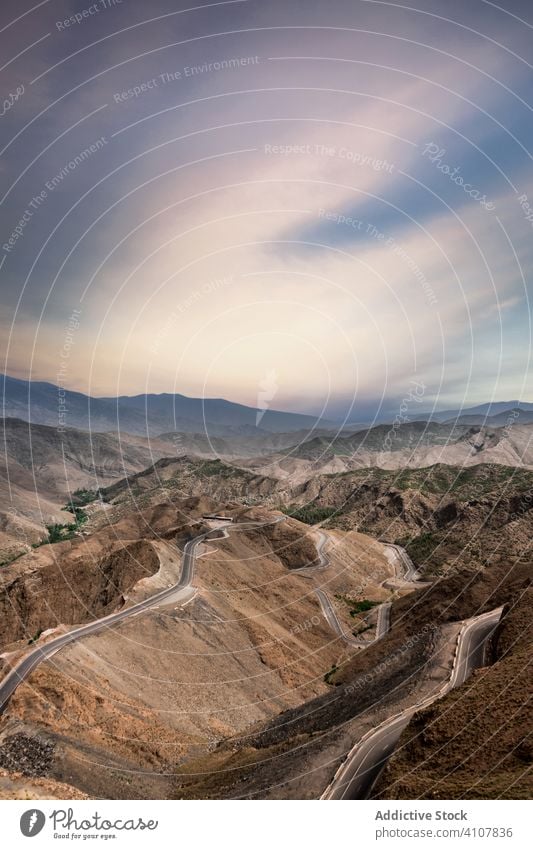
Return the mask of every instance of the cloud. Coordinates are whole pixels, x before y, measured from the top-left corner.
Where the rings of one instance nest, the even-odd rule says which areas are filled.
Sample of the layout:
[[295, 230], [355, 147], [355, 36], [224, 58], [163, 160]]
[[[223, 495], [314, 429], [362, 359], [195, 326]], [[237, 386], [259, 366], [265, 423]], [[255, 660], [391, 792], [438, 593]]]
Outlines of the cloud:
[[[58, 333], [72, 308], [82, 302], [83, 318], [72, 357], [71, 386], [97, 393], [178, 390], [192, 395], [211, 394], [255, 404], [263, 375], [277, 372], [276, 404], [295, 409], [341, 408], [355, 394], [362, 400], [400, 395], [413, 374], [421, 375], [433, 394], [490, 392], [499, 369], [510, 387], [524, 365], [501, 357], [502, 344], [524, 325], [517, 306], [525, 296], [513, 249], [497, 219], [511, 236], [526, 273], [532, 268], [529, 234], [512, 190], [498, 169], [500, 148], [520, 151], [506, 129], [523, 135], [525, 124], [519, 101], [487, 74], [511, 88], [523, 75], [504, 51], [490, 48], [476, 36], [446, 26], [443, 40], [432, 20], [368, 7], [354, 18], [352, 5], [338, 2], [327, 21], [319, 9], [305, 9], [309, 28], [294, 30], [303, 8], [277, 6], [274, 25], [271, 10], [252, 3], [213, 17], [184, 16], [130, 30], [86, 49], [86, 44], [131, 23], [118, 15], [91, 31], [78, 28], [68, 40], [56, 32], [24, 66], [29, 77], [61, 62], [37, 83], [13, 120], [23, 122], [76, 85], [76, 90], [20, 137], [8, 160], [13, 177], [39, 156], [13, 191], [3, 220], [8, 234], [33, 193], [90, 141], [105, 134], [106, 148], [70, 174], [48, 198], [15, 252], [6, 257], [4, 307], [12, 312], [38, 251], [43, 251], [29, 277], [8, 360], [8, 371], [23, 373], [35, 342], [38, 374], [53, 379]], [[122, 102], [113, 95], [189, 65], [257, 54], [258, 63], [159, 84]], [[446, 159], [495, 201], [496, 215], [490, 215], [421, 153], [432, 139], [446, 150]], [[527, 187], [525, 160], [516, 157], [511, 180]], [[390, 38], [356, 32], [389, 22]], [[312, 30], [315, 21], [334, 27], [343, 18], [352, 30]], [[512, 110], [504, 129], [491, 119], [511, 104]], [[37, 37], [41, 27], [32, 18], [26, 37]], [[158, 48], [188, 38], [197, 39], [177, 48]]]

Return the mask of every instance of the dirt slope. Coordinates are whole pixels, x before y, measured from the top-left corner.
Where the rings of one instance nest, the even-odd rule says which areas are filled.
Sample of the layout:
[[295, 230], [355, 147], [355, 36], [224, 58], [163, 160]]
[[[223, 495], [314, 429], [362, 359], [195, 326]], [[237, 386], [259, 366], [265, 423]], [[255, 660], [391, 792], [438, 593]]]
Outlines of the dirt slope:
[[[467, 572], [443, 579], [430, 588], [403, 597], [393, 604], [391, 631], [383, 640], [339, 664], [337, 672], [330, 677], [330, 691], [301, 706], [280, 714], [275, 720], [259, 725], [246, 736], [238, 736], [215, 749], [211, 754], [184, 764], [175, 790], [176, 798], [317, 798], [332, 779], [337, 767], [355, 741], [381, 721], [419, 698], [421, 693], [432, 694], [449, 677], [454, 644], [459, 630], [453, 623], [501, 604], [520, 593], [529, 574], [530, 565], [517, 566], [511, 570], [505, 561], [473, 577]], [[527, 779], [521, 779], [520, 794], [528, 793]], [[521, 688], [516, 697], [517, 706], [522, 705], [524, 692]], [[448, 798], [446, 785], [438, 798]], [[438, 747], [435, 743], [435, 759], [438, 768]], [[503, 739], [502, 752], [509, 741]], [[408, 788], [402, 798], [410, 798]]]
[[[235, 531], [207, 545], [198, 562], [195, 599], [183, 608], [169, 604], [71, 646], [40, 667], [12, 698], [2, 720], [4, 736], [14, 734], [22, 724], [32, 735], [54, 741], [56, 749], [49, 775], [56, 780], [67, 781], [92, 796], [144, 798], [170, 794], [168, 773], [174, 773], [181, 760], [208, 751], [215, 743], [329, 690], [323, 676], [336, 664], [343, 662], [349, 651], [323, 618], [314, 590], [315, 580], [293, 571], [317, 561], [316, 543], [308, 527], [291, 519], [260, 530]], [[336, 532], [330, 541], [332, 566], [316, 578], [332, 596], [356, 596], [366, 579], [365, 594], [384, 593], [376, 586], [393, 572], [380, 545], [360, 535]], [[166, 503], [150, 507], [143, 513], [121, 516], [113, 527], [96, 532], [93, 544], [103, 550], [105, 533], [125, 536], [143, 533], [143, 524], [149, 525], [156, 545], [172, 547], [179, 530], [182, 540], [203, 527], [197, 523], [198, 507], [213, 506], [210, 500], [191, 498], [174, 505]], [[233, 509], [234, 515], [261, 520], [274, 517], [268, 511]], [[65, 583], [65, 607], [70, 592]], [[143, 538], [134, 545], [149, 545]], [[183, 521], [189, 509], [189, 526]]]

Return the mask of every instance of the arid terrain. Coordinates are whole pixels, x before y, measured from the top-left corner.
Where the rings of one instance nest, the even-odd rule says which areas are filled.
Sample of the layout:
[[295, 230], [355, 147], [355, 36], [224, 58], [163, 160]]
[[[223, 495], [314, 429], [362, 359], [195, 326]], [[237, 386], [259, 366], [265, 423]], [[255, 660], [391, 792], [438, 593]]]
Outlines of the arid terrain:
[[[316, 431], [314, 435], [306, 431], [243, 433], [231, 433], [224, 437], [208, 434], [166, 432], [145, 438], [124, 433], [103, 433], [67, 428], [62, 431], [52, 427], [7, 418], [2, 420], [4, 452], [0, 473], [0, 494], [6, 507], [0, 510], [0, 559], [5, 561], [27, 550], [42, 538], [43, 525], [52, 522], [65, 522], [68, 517], [62, 509], [72, 493], [81, 488], [96, 490], [118, 482], [119, 487], [129, 486], [123, 479], [133, 476], [136, 492], [167, 478], [174, 480], [173, 461], [188, 457], [226, 463], [228, 476], [242, 474], [241, 485], [251, 484], [251, 493], [259, 503], [261, 496], [277, 491], [282, 502], [293, 492], [300, 503], [305, 497], [314, 500], [322, 478], [355, 471], [366, 476], [371, 469], [401, 473], [405, 470], [448, 466], [462, 469], [496, 465], [514, 469], [533, 470], [533, 424], [515, 422], [499, 427], [429, 422], [404, 423], [398, 427], [380, 425], [352, 433]], [[201, 477], [215, 473], [218, 467], [206, 464]], [[134, 476], [141, 471], [146, 479]]]
[[402, 424], [396, 427], [383, 424], [348, 435], [342, 433], [318, 436], [299, 444], [295, 443], [280, 453], [272, 453], [267, 458], [251, 458], [244, 465], [266, 475], [282, 479], [290, 478], [293, 483], [306, 481], [319, 474], [336, 474], [356, 469], [375, 467], [388, 470], [417, 469], [439, 464], [466, 467], [482, 464], [495, 464], [533, 469], [533, 428], [531, 423], [494, 427], [478, 425], [451, 424], [421, 421]]
[[[27, 793], [115, 798], [200, 797], [316, 798], [325, 790], [354, 742], [390, 715], [439, 689], [450, 676], [461, 621], [504, 605], [503, 620], [484, 667], [458, 688], [414, 717], [374, 791], [388, 797], [477, 795], [476, 755], [486, 723], [481, 712], [488, 699], [500, 711], [495, 694], [515, 685], [517, 721], [508, 724], [499, 749], [488, 746], [482, 760], [489, 778], [478, 789], [483, 796], [511, 786], [525, 796], [531, 751], [526, 742], [529, 716], [524, 705], [528, 683], [523, 668], [531, 637], [524, 625], [530, 605], [533, 471], [520, 464], [487, 463], [481, 450], [475, 465], [439, 462], [423, 467], [379, 468], [377, 463], [332, 473], [301, 466], [282, 476], [275, 453], [272, 463], [191, 452], [182, 456], [165, 456], [166, 438], [153, 441], [74, 431], [56, 442], [45, 426], [31, 426], [31, 451], [27, 424], [8, 422], [9, 460], [6, 476], [18, 474], [20, 498], [28, 511], [33, 487], [47, 495], [57, 526], [47, 531], [37, 515], [17, 513], [17, 521], [33, 523], [35, 541], [7, 557], [0, 574], [2, 675], [34, 648], [88, 622], [135, 605], [179, 582], [186, 544], [202, 533], [212, 534], [199, 548], [190, 592], [185, 601], [171, 595], [159, 604], [71, 643], [39, 665], [14, 692], [4, 709], [0, 726], [0, 796], [15, 797], [27, 781]], [[389, 543], [402, 545], [419, 571], [419, 586], [403, 577], [404, 564]], [[377, 641], [382, 605], [390, 606], [390, 627]], [[448, 742], [446, 728], [471, 726], [473, 730]], [[449, 444], [449, 426], [433, 425], [429, 443], [439, 434]], [[217, 514], [232, 522], [225, 532], [218, 530]], [[460, 756], [464, 763], [459, 772], [448, 766]]]
[[531, 696], [532, 588], [524, 585], [511, 599], [508, 610], [493, 641], [490, 666], [476, 672], [467, 683], [418, 715], [401, 738], [397, 751], [389, 762], [373, 794], [377, 798], [457, 798], [472, 799], [515, 798], [530, 799], [533, 791], [531, 732]]
[[[94, 795], [152, 795], [167, 792], [166, 783], [179, 762], [250, 726], [327, 691], [324, 674], [345, 658], [346, 651], [321, 614], [314, 588], [317, 581], [337, 602], [346, 627], [354, 626], [344, 597], [388, 598], [392, 593], [379, 585], [395, 573], [382, 545], [365, 536], [336, 531], [328, 539], [329, 566], [325, 577], [306, 576], [294, 570], [312, 567], [317, 559], [316, 536], [305, 524], [289, 519], [257, 530], [232, 530], [227, 537], [208, 544], [198, 560], [194, 599], [183, 608], [170, 603], [64, 649], [49, 662], [42, 664], [12, 697], [3, 717], [2, 740], [10, 739], [16, 733], [34, 734], [54, 743], [54, 761], [45, 774]], [[221, 506], [209, 499], [192, 498], [153, 505], [142, 512], [117, 510], [118, 518], [85, 537], [37, 549], [3, 570], [5, 664], [13, 663], [29, 637], [44, 639], [56, 632], [152, 594], [159, 584], [176, 583], [180, 567], [179, 545], [202, 529], [201, 513]], [[270, 511], [230, 506], [223, 509], [238, 520], [270, 521], [277, 516]]]

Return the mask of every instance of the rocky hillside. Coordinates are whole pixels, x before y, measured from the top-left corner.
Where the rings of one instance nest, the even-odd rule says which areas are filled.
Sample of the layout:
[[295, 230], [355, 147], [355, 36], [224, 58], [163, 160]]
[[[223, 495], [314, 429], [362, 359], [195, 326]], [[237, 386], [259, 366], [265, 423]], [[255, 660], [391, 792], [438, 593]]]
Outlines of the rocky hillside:
[[2, 419], [1, 424], [4, 450], [2, 475], [16, 476], [18, 469], [29, 472], [33, 479], [33, 488], [37, 488], [43, 494], [54, 494], [62, 497], [80, 487], [95, 488], [134, 471], [140, 471], [156, 459], [169, 454], [169, 444], [133, 437], [127, 434], [120, 437], [115, 433], [92, 433], [71, 428], [60, 431], [56, 428], [42, 425], [31, 425], [19, 419]]
[[167, 434], [160, 439], [149, 440], [127, 434], [89, 432], [68, 428], [61, 432], [57, 428], [32, 424], [16, 419], [2, 419], [1, 427], [4, 450], [0, 464], [0, 561], [7, 561], [28, 549], [46, 535], [44, 523], [67, 523], [73, 517], [61, 510], [73, 492], [81, 488], [95, 490], [143, 470], [162, 457], [176, 456], [190, 450], [197, 456], [211, 457], [215, 453], [232, 452], [231, 444], [219, 439], [210, 440], [197, 434]]
[[120, 440], [116, 434], [93, 434], [72, 429], [59, 432], [57, 428], [28, 424], [18, 419], [3, 419], [1, 423], [2, 438], [4, 447], [0, 464], [0, 561], [7, 560], [28, 550], [46, 535], [44, 523], [67, 523], [73, 518], [61, 509], [69, 499], [69, 494], [80, 488], [96, 489], [128, 474], [143, 469], [155, 458], [169, 454], [169, 445], [126, 436]]
[[[289, 444], [298, 434], [258, 433], [224, 439], [199, 433], [168, 433], [148, 439], [126, 433], [102, 433], [69, 428], [60, 431], [55, 427], [28, 423], [19, 419], [1, 419], [1, 433], [4, 449], [0, 463], [0, 562], [7, 561], [29, 549], [45, 536], [45, 523], [67, 523], [71, 517], [61, 509], [77, 489], [98, 490], [146, 469], [164, 457], [170, 467], [176, 458], [189, 454], [196, 459], [234, 458], [252, 455], [259, 451], [278, 450]], [[207, 476], [210, 467], [206, 465], [202, 480]], [[122, 483], [116, 493], [128, 485]], [[140, 479], [139, 489], [145, 484]]]
[[[449, 677], [452, 649], [459, 630], [453, 623], [506, 603], [511, 606], [528, 582], [532, 563], [511, 565], [504, 556], [500, 562], [474, 576], [465, 570], [393, 602], [392, 627], [387, 637], [358, 654], [346, 658], [329, 677], [330, 692], [282, 714], [219, 746], [212, 753], [184, 764], [180, 770], [175, 794], [177, 798], [318, 798], [331, 780], [339, 763], [356, 740], [387, 717], [426, 694], [432, 693]], [[460, 716], [449, 720], [443, 707], [443, 731], [434, 736], [428, 719], [425, 735], [392, 773], [395, 780], [415, 761], [421, 762], [420, 779], [400, 792], [400, 798], [417, 798], [427, 779], [446, 775], [448, 770], [475, 753], [477, 742], [483, 738], [488, 753], [493, 741], [486, 728], [497, 730], [490, 711], [502, 680], [498, 666], [521, 630], [520, 619], [508, 619], [500, 634], [495, 653], [494, 689], [487, 690], [474, 706], [465, 704]], [[512, 779], [518, 781], [509, 792], [525, 798], [531, 789], [526, 773], [518, 765], [531, 757], [525, 741], [513, 752], [513, 743], [521, 740], [525, 730], [527, 697], [523, 650], [530, 639], [524, 633], [514, 669], [509, 668], [504, 684], [509, 685], [520, 667], [521, 676], [516, 694], [508, 687], [496, 697], [502, 723], [506, 718], [509, 730], [495, 749], [501, 756], [508, 750]], [[439, 763], [439, 747], [457, 727], [463, 729], [462, 739], [452, 745], [441, 770]], [[484, 669], [462, 688], [441, 703], [461, 703], [461, 696], [488, 672]], [[427, 771], [420, 755], [427, 742], [435, 754], [434, 773]], [[434, 798], [450, 798], [448, 784], [434, 788]], [[484, 793], [493, 798], [499, 785], [488, 777]], [[477, 712], [474, 739], [469, 740], [469, 721]], [[531, 622], [531, 597], [524, 604], [523, 612]], [[496, 755], [482, 763], [497, 763]], [[477, 787], [472, 787], [471, 797], [476, 798]], [[511, 717], [517, 711], [516, 729]], [[451, 798], [461, 798], [458, 789]], [[387, 789], [381, 797], [389, 798]]]
[[502, 622], [493, 645], [493, 665], [479, 670], [461, 687], [416, 715], [402, 736], [396, 753], [389, 762], [373, 794], [374, 798], [413, 799], [454, 799], [531, 798], [533, 791], [531, 724], [530, 698], [533, 681], [531, 662], [533, 588], [521, 589], [507, 604]]
[[[76, 624], [101, 616], [124, 603], [124, 597], [137, 582], [153, 575], [159, 570], [159, 558], [154, 544], [168, 538], [176, 545], [182, 545], [193, 536], [208, 528], [201, 521], [202, 514], [214, 508], [215, 502], [206, 498], [190, 498], [171, 502], [158, 503], [143, 510], [106, 509], [101, 503], [83, 530], [67, 541], [41, 545], [0, 569], [0, 647], [20, 639], [26, 640], [43, 630], [56, 627], [60, 624]], [[176, 548], [176, 560], [180, 554]]]
[[438, 465], [424, 469], [400, 471], [396, 473], [373, 469], [338, 475], [322, 475], [293, 489], [294, 505], [311, 505], [333, 514], [327, 525], [346, 529], [352, 528], [404, 546], [417, 565], [428, 575], [438, 575], [449, 569], [465, 566], [474, 569], [486, 566], [493, 557], [505, 552], [516, 558], [526, 551], [533, 531], [533, 472], [502, 466], [481, 465], [466, 469]]
[[185, 456], [178, 458], [164, 458], [142, 471], [107, 487], [102, 491], [105, 499], [114, 503], [123, 501], [127, 503], [132, 500], [140, 506], [161, 498], [162, 493], [175, 497], [194, 495], [208, 495], [220, 501], [236, 499], [245, 504], [264, 503], [278, 498], [278, 493], [283, 491], [283, 487], [275, 479], [254, 473], [220, 460], [202, 460], [196, 457]]
[[18, 770], [10, 771], [0, 769], [0, 800], [50, 800], [54, 799], [61, 800], [80, 800], [88, 798], [87, 795], [67, 784], [44, 778], [35, 778], [29, 777]]
[[[252, 723], [275, 718], [280, 711], [294, 707], [331, 689], [323, 677], [347, 652], [322, 615], [314, 590], [314, 578], [295, 572], [296, 568], [313, 565], [317, 559], [316, 540], [306, 525], [289, 519], [255, 530], [232, 527], [228, 536], [211, 541], [200, 553], [194, 579], [197, 595], [185, 606], [169, 603], [87, 638], [55, 654], [52, 662], [41, 665], [12, 697], [0, 723], [0, 757], [9, 755], [9, 740], [23, 728], [39, 752], [48, 741], [55, 744], [46, 777], [67, 782], [92, 796], [116, 798], [164, 798], [172, 793], [173, 775], [181, 761], [211, 750], [216, 742], [246, 731]], [[180, 568], [175, 546], [204, 529], [200, 514], [217, 510], [229, 511], [237, 519], [263, 521], [277, 518], [268, 510], [216, 503], [206, 497], [169, 500], [127, 513], [123, 504], [106, 512], [107, 527], [64, 549], [61, 560], [68, 576], [76, 554], [80, 567], [93, 576], [93, 593], [88, 601], [112, 604], [96, 573], [112, 558], [104, 546], [114, 540], [132, 550], [132, 537], [143, 536], [134, 545], [153, 545], [160, 557], [163, 586], [177, 581]], [[335, 532], [331, 542], [331, 561], [326, 582], [333, 599], [356, 596], [364, 582], [366, 594], [384, 596], [380, 583], [393, 574], [388, 558], [380, 545], [359, 535]], [[160, 576], [149, 569], [128, 595], [153, 593]], [[80, 576], [76, 571], [63, 584], [64, 606], [78, 603], [75, 597]], [[91, 546], [94, 568], [80, 558], [85, 546]], [[43, 596], [36, 596], [33, 618], [38, 616]], [[16, 563], [7, 568], [14, 577]], [[26, 557], [17, 563], [24, 570]], [[130, 567], [129, 580], [136, 578]], [[40, 562], [41, 573], [48, 567]]]
[[102, 536], [84, 539], [44, 546], [0, 571], [0, 645], [5, 646], [20, 640], [32, 639], [44, 631], [62, 624], [78, 624], [104, 615], [124, 603], [124, 594], [139, 580], [156, 572], [160, 564], [152, 546], [142, 539], [132, 542], [112, 542]]
[[296, 517], [312, 523], [327, 520], [325, 527], [359, 531], [406, 547], [410, 556], [428, 577], [466, 566], [472, 570], [485, 567], [504, 550], [516, 559], [526, 550], [533, 531], [533, 471], [482, 464], [467, 468], [438, 465], [422, 469], [406, 469], [396, 472], [373, 468], [329, 475], [320, 475], [302, 483], [277, 480], [221, 461], [184, 457], [177, 459], [162, 459], [146, 470], [105, 489], [104, 494], [118, 509], [131, 510], [132, 503], [141, 508], [161, 499], [162, 491], [171, 497], [204, 494], [219, 500], [230, 501], [246, 505], [263, 504], [284, 509]]
[[[312, 498], [318, 480], [329, 475], [369, 471], [414, 469], [443, 465], [466, 468], [488, 463], [517, 468], [531, 467], [531, 438], [533, 426], [515, 424], [506, 428], [473, 427], [421, 422], [405, 423], [398, 427], [383, 425], [331, 440], [324, 430], [306, 442], [307, 432], [289, 433], [239, 433], [224, 438], [198, 433], [166, 433], [150, 440], [124, 433], [101, 433], [67, 428], [63, 430], [13, 419], [3, 419], [2, 432], [5, 449], [0, 469], [0, 562], [5, 562], [29, 549], [43, 537], [45, 523], [69, 522], [62, 509], [70, 494], [79, 489], [108, 489], [110, 499], [127, 493], [137, 497], [164, 484], [174, 492], [197, 494], [205, 492], [223, 500], [235, 496], [253, 503], [284, 504], [304, 486]], [[291, 446], [291, 441], [301, 436], [303, 441]], [[249, 459], [258, 451], [263, 453], [259, 459]], [[341, 489], [344, 493], [347, 485], [341, 482]]]
[[259, 473], [283, 479], [290, 478], [294, 483], [308, 480], [319, 474], [330, 474], [371, 467], [390, 470], [415, 469], [437, 464], [468, 467], [486, 463], [533, 469], [533, 425], [514, 422], [511, 426], [496, 427], [415, 421], [401, 424], [383, 424], [348, 435], [322, 435], [266, 457], [246, 461], [243, 465]]

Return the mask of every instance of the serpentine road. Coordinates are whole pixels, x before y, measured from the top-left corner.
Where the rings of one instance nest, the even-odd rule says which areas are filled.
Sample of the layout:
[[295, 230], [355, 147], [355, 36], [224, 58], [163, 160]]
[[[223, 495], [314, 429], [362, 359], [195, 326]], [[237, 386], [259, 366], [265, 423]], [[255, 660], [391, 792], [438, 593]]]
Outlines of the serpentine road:
[[[485, 644], [500, 618], [502, 607], [464, 623], [458, 639], [452, 672], [449, 680], [437, 693], [389, 719], [363, 737], [353, 748], [321, 799], [353, 799], [366, 797], [385, 763], [392, 753], [402, 732], [416, 711], [430, 704], [466, 679], [473, 668], [482, 664]], [[269, 522], [257, 522], [229, 523], [208, 531], [187, 542], [184, 547], [179, 581], [170, 587], [134, 605], [74, 629], [30, 651], [0, 682], [0, 714], [4, 710], [13, 693], [38, 665], [66, 646], [83, 637], [88, 636], [170, 600], [183, 603], [191, 598], [197, 547], [207, 539], [216, 539], [220, 532], [227, 536], [226, 528], [252, 529], [283, 521], [286, 517], [279, 517]], [[351, 644], [367, 646], [372, 643], [358, 640], [345, 632], [327, 595], [317, 587], [316, 593], [327, 621], [340, 637]], [[327, 568], [329, 561], [323, 550], [328, 537], [321, 531], [318, 546], [318, 562], [315, 566], [294, 570], [293, 573], [308, 574], [315, 570]], [[390, 628], [390, 602], [379, 606], [375, 641], [381, 638]], [[414, 583], [420, 578], [407, 554], [400, 547], [390, 545], [395, 549], [405, 568], [405, 580]]]
[[[246, 522], [235, 524], [230, 522], [200, 535], [186, 543], [184, 547], [179, 581], [170, 587], [132, 606], [76, 628], [32, 650], [8, 673], [0, 683], [0, 713], [2, 713], [10, 698], [17, 688], [31, 673], [37, 666], [63, 648], [79, 639], [96, 633], [117, 623], [171, 600], [175, 603], [186, 603], [193, 595], [192, 583], [196, 557], [195, 553], [198, 546], [207, 539], [215, 537], [221, 530], [225, 536], [227, 528], [252, 529], [283, 521], [286, 517], [278, 517], [270, 522]], [[344, 630], [328, 597], [321, 589], [315, 591], [326, 619], [332, 628], [345, 642], [358, 647], [366, 647], [372, 643], [358, 640]], [[323, 550], [328, 537], [320, 531], [320, 538], [317, 545], [318, 561], [314, 566], [293, 570], [293, 573], [310, 574], [316, 570], [321, 570], [329, 566], [329, 560]], [[375, 639], [381, 638], [389, 628], [390, 604], [386, 603], [379, 607]], [[403, 551], [394, 545], [406, 566], [406, 579], [412, 565], [405, 554], [408, 562], [403, 560]]]
[[464, 622], [458, 637], [451, 676], [436, 694], [423, 699], [411, 707], [391, 717], [361, 738], [352, 749], [321, 798], [326, 800], [355, 799], [368, 798], [373, 785], [388, 759], [392, 754], [402, 732], [417, 711], [429, 705], [466, 680], [473, 669], [483, 664], [486, 643], [496, 627], [501, 615], [501, 607]]
[[28, 653], [4, 678], [0, 683], [0, 714], [4, 710], [7, 703], [17, 688], [39, 664], [66, 646], [83, 637], [91, 635], [144, 611], [151, 609], [170, 599], [174, 602], [184, 602], [190, 599], [193, 593], [191, 585], [194, 573], [196, 547], [209, 538], [215, 538], [218, 533], [229, 527], [243, 529], [257, 528], [283, 521], [285, 517], [280, 517], [268, 522], [246, 522], [235, 524], [230, 523], [204, 533], [187, 542], [184, 547], [179, 581], [170, 587], [136, 604], [72, 630], [67, 633], [48, 642]]
[[[385, 602], [380, 604], [377, 610], [377, 616], [375, 636], [373, 640], [362, 640], [354, 636], [344, 628], [338, 617], [337, 613], [333, 604], [325, 591], [320, 588], [315, 588], [315, 593], [318, 599], [324, 616], [330, 627], [344, 642], [353, 647], [366, 648], [382, 638], [388, 631], [390, 627], [390, 614], [392, 602]], [[403, 579], [406, 583], [418, 584], [420, 580], [420, 576], [413, 563], [403, 548], [395, 544], [383, 543], [389, 548], [394, 550], [405, 571]], [[315, 570], [324, 569], [329, 565], [329, 560], [323, 550], [327, 537], [323, 532], [319, 532], [320, 538], [317, 548], [319, 556], [319, 563], [313, 567], [305, 567], [293, 571], [309, 577]]]
[[405, 570], [404, 580], [408, 582], [416, 582], [420, 581], [420, 574], [416, 569], [411, 559], [405, 550], [401, 546], [390, 543], [383, 543], [389, 548], [396, 552], [396, 553], [403, 565]]

